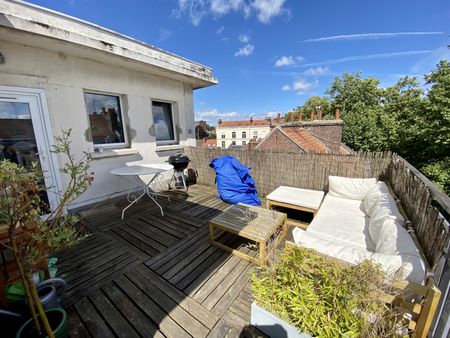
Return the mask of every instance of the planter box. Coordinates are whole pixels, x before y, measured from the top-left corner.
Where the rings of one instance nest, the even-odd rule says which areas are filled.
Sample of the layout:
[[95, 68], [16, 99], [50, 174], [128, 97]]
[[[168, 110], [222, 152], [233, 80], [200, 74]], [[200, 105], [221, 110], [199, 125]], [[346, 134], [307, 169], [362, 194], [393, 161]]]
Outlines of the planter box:
[[260, 307], [253, 301], [251, 308], [251, 324], [264, 333], [269, 336], [273, 338], [311, 338], [310, 334], [303, 333], [299, 333], [296, 328], [273, 314]]

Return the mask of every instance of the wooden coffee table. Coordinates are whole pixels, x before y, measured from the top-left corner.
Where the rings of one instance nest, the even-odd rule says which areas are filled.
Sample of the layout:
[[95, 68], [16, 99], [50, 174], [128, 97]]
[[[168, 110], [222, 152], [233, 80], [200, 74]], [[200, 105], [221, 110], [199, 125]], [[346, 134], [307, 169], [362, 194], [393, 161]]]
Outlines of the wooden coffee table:
[[[232, 205], [223, 211], [220, 215], [209, 221], [210, 239], [212, 244], [220, 248], [252, 262], [263, 265], [267, 263], [268, 255], [268, 245], [273, 246], [274, 252], [276, 247], [286, 236], [286, 223], [287, 215], [283, 213], [266, 209], [259, 207], [243, 205]], [[240, 237], [256, 242], [259, 250], [259, 259], [232, 248], [222, 243], [218, 242], [218, 239], [227, 233], [231, 233]], [[215, 234], [216, 229], [220, 230], [219, 234]]]

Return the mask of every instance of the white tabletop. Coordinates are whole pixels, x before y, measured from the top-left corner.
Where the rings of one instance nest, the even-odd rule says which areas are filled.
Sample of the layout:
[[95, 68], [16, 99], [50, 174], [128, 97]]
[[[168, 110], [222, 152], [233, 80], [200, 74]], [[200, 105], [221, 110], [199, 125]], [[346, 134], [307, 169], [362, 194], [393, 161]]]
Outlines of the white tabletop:
[[324, 192], [323, 191], [303, 189], [299, 188], [285, 186], [281, 186], [265, 197], [269, 200], [280, 202], [313, 209], [318, 210], [324, 196]]
[[111, 174], [121, 176], [129, 176], [146, 175], [155, 174], [171, 170], [174, 166], [167, 164], [141, 164], [139, 165], [123, 166], [110, 171]]

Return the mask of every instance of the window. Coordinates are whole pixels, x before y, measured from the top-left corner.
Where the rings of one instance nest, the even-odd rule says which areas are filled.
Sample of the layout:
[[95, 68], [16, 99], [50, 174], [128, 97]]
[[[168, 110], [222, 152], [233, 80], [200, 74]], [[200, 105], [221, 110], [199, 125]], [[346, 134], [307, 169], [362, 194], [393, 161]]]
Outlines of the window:
[[236, 144], [236, 141], [232, 141], [231, 144], [233, 146], [237, 145]]
[[246, 133], [244, 130], [242, 133], [242, 138], [245, 139], [246, 137]]
[[242, 145], [245, 146], [246, 145], [246, 141], [242, 141]]
[[226, 146], [226, 145], [225, 141], [222, 141], [222, 148], [225, 148]]
[[153, 101], [152, 104], [153, 121], [154, 123], [155, 136], [157, 144], [173, 144], [177, 142], [174, 126], [172, 108], [172, 103]]
[[232, 138], [236, 138], [236, 132], [232, 132]]
[[222, 133], [221, 136], [222, 139], [225, 139], [225, 133]]
[[258, 131], [253, 131], [253, 139], [257, 139], [258, 137]]
[[115, 95], [111, 95], [89, 92], [85, 92], [86, 109], [88, 114], [92, 138], [94, 146], [96, 145], [115, 146], [126, 146], [126, 138], [121, 107], [120, 97]]

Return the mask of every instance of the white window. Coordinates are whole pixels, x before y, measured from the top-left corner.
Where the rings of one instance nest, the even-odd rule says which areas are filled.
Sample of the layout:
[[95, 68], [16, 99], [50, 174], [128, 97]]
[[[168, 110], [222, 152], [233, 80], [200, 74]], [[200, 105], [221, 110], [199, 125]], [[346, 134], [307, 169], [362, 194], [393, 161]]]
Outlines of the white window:
[[226, 142], [224, 141], [222, 141], [222, 148], [225, 148], [226, 146]]
[[175, 126], [172, 108], [172, 104], [167, 102], [153, 101], [152, 104], [153, 121], [154, 123], [155, 136], [157, 144], [173, 144], [177, 143], [177, 139], [175, 131]]
[[232, 132], [232, 138], [236, 138], [236, 132]]
[[258, 131], [253, 131], [253, 139], [257, 139], [258, 137]]
[[222, 139], [225, 139], [225, 133], [222, 133], [221, 136]]
[[91, 134], [94, 147], [106, 146], [107, 147], [127, 146], [126, 128], [124, 128], [124, 119], [121, 107], [121, 101], [119, 95], [102, 94], [93, 92], [84, 92], [86, 107], [89, 119]]
[[236, 141], [232, 141], [231, 144], [233, 146], [237, 145], [236, 144]]
[[246, 139], [246, 133], [244, 130], [242, 133], [242, 138], [245, 139]]
[[242, 141], [242, 145], [245, 146], [246, 145], [246, 141]]

